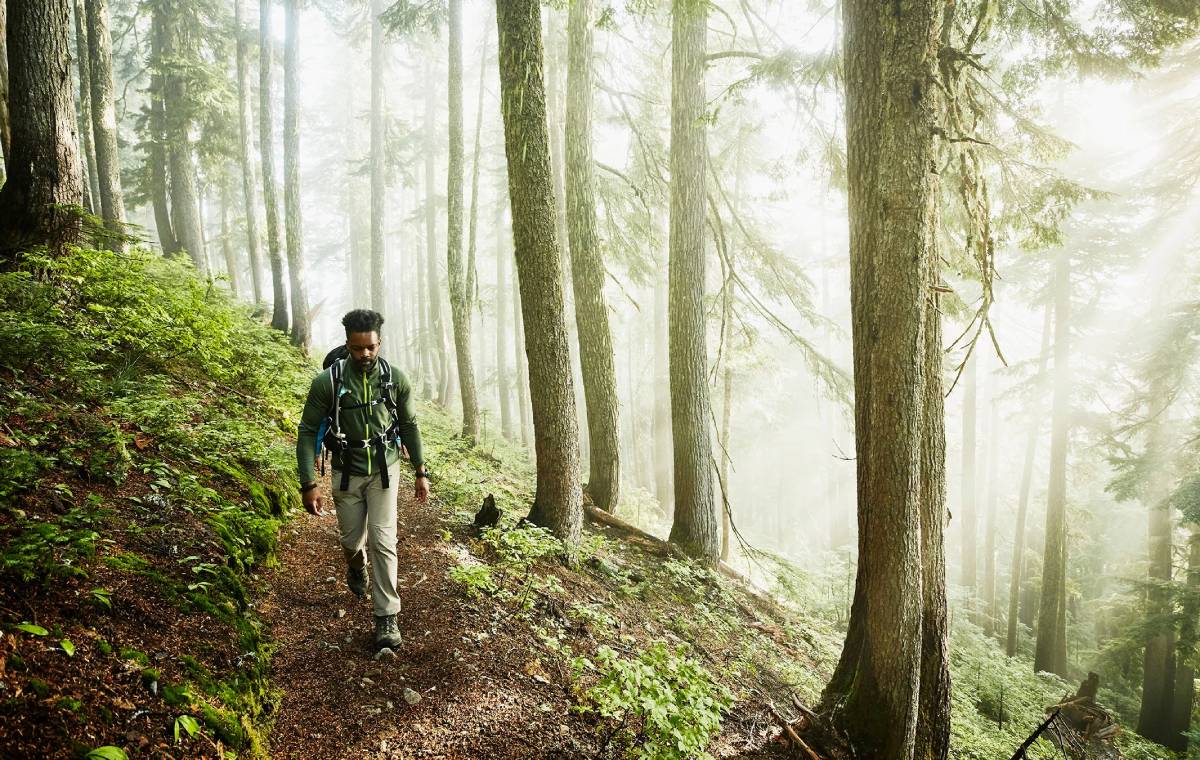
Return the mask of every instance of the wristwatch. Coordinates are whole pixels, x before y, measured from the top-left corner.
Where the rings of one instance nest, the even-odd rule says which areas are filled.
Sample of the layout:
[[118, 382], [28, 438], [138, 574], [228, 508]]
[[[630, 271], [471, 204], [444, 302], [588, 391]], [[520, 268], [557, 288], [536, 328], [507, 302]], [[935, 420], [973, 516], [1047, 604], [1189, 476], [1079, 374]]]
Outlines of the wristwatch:
[[431, 479], [429, 470], [427, 468], [423, 468], [422, 470], [414, 474], [414, 479], [419, 479], [423, 478], [428, 480]]
[[299, 489], [301, 494], [304, 494], [318, 487], [319, 483], [316, 481], [305, 484], [301, 484]]

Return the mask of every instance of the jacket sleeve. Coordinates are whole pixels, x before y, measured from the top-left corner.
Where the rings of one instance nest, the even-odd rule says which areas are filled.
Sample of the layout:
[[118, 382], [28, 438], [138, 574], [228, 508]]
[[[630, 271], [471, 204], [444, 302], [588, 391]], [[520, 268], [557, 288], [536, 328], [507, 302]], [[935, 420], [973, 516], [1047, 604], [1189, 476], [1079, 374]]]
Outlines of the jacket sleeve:
[[408, 451], [411, 462], [415, 470], [419, 470], [424, 463], [421, 438], [414, 409], [411, 387], [406, 376], [401, 373], [396, 384], [398, 419], [398, 430], [401, 442]]
[[325, 371], [317, 375], [312, 381], [303, 410], [298, 429], [296, 450], [299, 480], [302, 485], [316, 480], [315, 465], [317, 438], [322, 421], [331, 407], [332, 387], [332, 379], [329, 372]]

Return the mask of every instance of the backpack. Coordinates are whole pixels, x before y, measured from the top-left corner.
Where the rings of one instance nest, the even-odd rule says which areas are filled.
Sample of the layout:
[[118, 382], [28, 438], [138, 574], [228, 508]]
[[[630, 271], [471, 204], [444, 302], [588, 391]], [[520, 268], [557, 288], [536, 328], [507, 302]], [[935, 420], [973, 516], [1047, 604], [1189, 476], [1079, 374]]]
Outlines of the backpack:
[[[330, 351], [323, 360], [322, 368], [330, 370], [333, 394], [332, 406], [321, 423], [317, 437], [317, 453], [321, 458], [321, 475], [325, 473], [325, 457], [329, 451], [345, 452], [356, 449], [373, 449], [380, 462], [381, 485], [385, 489], [389, 487], [389, 477], [385, 456], [386, 447], [393, 442], [400, 442], [399, 427], [399, 411], [394, 394], [395, 384], [392, 380], [392, 370], [389, 363], [381, 357], [377, 358], [380, 365], [382, 397], [367, 404], [359, 404], [343, 408], [348, 411], [383, 403], [391, 415], [391, 423], [385, 431], [364, 440], [348, 439], [341, 431], [340, 422], [342, 383], [346, 363], [350, 356], [349, 350], [344, 344]], [[349, 468], [343, 463], [340, 490], [345, 491], [349, 488]]]

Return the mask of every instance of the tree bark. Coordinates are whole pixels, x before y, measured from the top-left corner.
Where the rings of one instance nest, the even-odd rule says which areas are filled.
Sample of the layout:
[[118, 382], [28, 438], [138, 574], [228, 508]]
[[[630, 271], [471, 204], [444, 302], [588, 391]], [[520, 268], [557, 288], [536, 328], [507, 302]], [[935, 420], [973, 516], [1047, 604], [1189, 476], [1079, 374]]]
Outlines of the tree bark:
[[449, 61], [448, 72], [449, 154], [447, 178], [447, 267], [452, 323], [458, 372], [460, 397], [462, 408], [462, 435], [474, 446], [479, 435], [478, 407], [471, 344], [471, 323], [470, 294], [463, 262], [464, 152], [463, 112], [462, 13], [462, 0], [449, 0]]
[[0, 256], [9, 256], [28, 246], [47, 243], [56, 250], [77, 239], [80, 226], [78, 212], [70, 207], [80, 207], [84, 199], [70, 64], [71, 10], [68, 0], [44, 0], [40, 2], [10, 2], [6, 28], [11, 140], [6, 154], [8, 169], [5, 183], [0, 190]]
[[1054, 384], [1049, 478], [1041, 593], [1034, 667], [1036, 671], [1049, 671], [1067, 678], [1066, 631], [1066, 506], [1067, 488], [1066, 477], [1070, 407], [1069, 346], [1070, 334], [1070, 259], [1067, 251], [1060, 251], [1056, 264], [1054, 277], [1055, 309]]
[[[92, 138], [91, 73], [87, 23], [83, 0], [74, 0], [77, 60], [80, 85], [79, 90], [79, 122], [83, 155], [81, 166], [87, 171], [84, 183], [85, 203], [93, 214], [101, 213], [98, 207], [100, 192], [97, 175], [96, 161]], [[7, 103], [0, 104], [0, 109], [7, 109]]]
[[112, 49], [109, 13], [107, 0], [84, 0], [87, 23], [92, 127], [96, 157], [96, 174], [100, 199], [101, 214], [114, 232], [123, 234], [126, 218], [120, 174], [120, 164], [118, 152], [117, 125], [113, 92]]
[[1015, 529], [1010, 582], [1006, 654], [1010, 657], [1015, 656], [1017, 649], [1019, 616], [1025, 561], [1026, 523], [1038, 434], [1041, 424], [1041, 391], [1044, 385], [1048, 360], [1053, 310], [1052, 304], [1047, 303], [1045, 310], [1041, 347], [1035, 385], [1035, 397], [1032, 407], [1032, 416], [1021, 480]]
[[[950, 734], [951, 684], [948, 647], [949, 627], [946, 582], [945, 528], [949, 517], [946, 507], [945, 451], [946, 447], [943, 378], [943, 338], [939, 294], [935, 291], [926, 296], [924, 366], [925, 378], [921, 452], [921, 567], [922, 599], [920, 687], [914, 755], [914, 760], [946, 760], [949, 754]], [[936, 245], [937, 223], [931, 225], [929, 282], [938, 283], [940, 263]]]
[[254, 301], [256, 305], [264, 301], [260, 247], [258, 212], [254, 164], [252, 154], [252, 113], [249, 82], [249, 44], [243, 18], [245, 0], [234, 0], [236, 47], [236, 65], [238, 92], [239, 126], [239, 145], [248, 257]]
[[271, 326], [282, 333], [288, 330], [289, 312], [279, 228], [279, 217], [273, 143], [272, 73], [274, 55], [271, 41], [270, 20], [272, 0], [260, 0], [260, 79], [259, 138], [264, 201], [266, 212], [267, 247], [272, 276], [273, 302]]
[[151, 142], [147, 154], [150, 178], [150, 192], [154, 213], [156, 231], [161, 249], [165, 255], [173, 256], [181, 252], [180, 244], [174, 233], [168, 198], [167, 135], [165, 105], [165, 85], [167, 69], [163, 57], [166, 29], [165, 10], [162, 4], [155, 4], [152, 9], [151, 54], [151, 74], [148, 95], [150, 106], [149, 124], [151, 135]]
[[311, 342], [303, 248], [303, 229], [300, 199], [299, 157], [299, 23], [298, 0], [284, 0], [285, 16], [284, 87], [284, 169], [285, 229], [290, 287], [291, 343], [307, 352]]
[[618, 402], [612, 337], [604, 291], [605, 269], [598, 241], [592, 159], [593, 27], [593, 1], [573, 0], [569, 12], [568, 74], [566, 128], [567, 175], [566, 180], [567, 223], [578, 342], [586, 406], [590, 464], [587, 490], [594, 504], [602, 510], [612, 512], [617, 505], [621, 481]]
[[565, 319], [560, 252], [555, 230], [554, 207], [543, 82], [543, 57], [538, 0], [497, 0], [497, 24], [500, 43], [500, 78], [515, 250], [527, 349], [535, 442], [537, 479], [535, 501], [528, 519], [535, 524], [550, 528], [573, 552], [579, 541], [583, 518], [578, 431]]
[[729, 455], [732, 396], [732, 370], [727, 362], [723, 370], [723, 397], [720, 441], [721, 445], [720, 462], [722, 497], [721, 518], [721, 561], [727, 563], [730, 558], [730, 540], [731, 524], [730, 515], [731, 503], [729, 497], [730, 484], [729, 477]]
[[[945, 666], [943, 643], [925, 635], [942, 636], [929, 620], [939, 614], [937, 579], [939, 559], [935, 526], [944, 518], [939, 504], [939, 391], [930, 387], [940, 343], [931, 322], [936, 192], [934, 137], [940, 106], [935, 85], [942, 3], [932, 0], [896, 5], [867, 0], [848, 0], [843, 6], [845, 36], [847, 155], [848, 165], [859, 560], [851, 618], [842, 656], [823, 698], [823, 708], [851, 740], [861, 758], [908, 760], [919, 750], [922, 757], [938, 757], [945, 713], [918, 722], [918, 703], [943, 704], [936, 681], [921, 685], [924, 671]], [[889, 202], [903, 196], [901, 206]]]
[[9, 70], [7, 44], [7, 20], [6, 3], [0, 3], [0, 150], [3, 154], [4, 162], [4, 176], [9, 173], [8, 165], [11, 153], [11, 128], [9, 106]]
[[670, 156], [671, 178], [669, 290], [669, 362], [674, 466], [675, 506], [670, 538], [689, 555], [712, 565], [719, 559], [718, 521], [713, 497], [705, 316], [703, 303], [705, 275], [706, 144], [704, 74], [707, 45], [707, 7], [702, 0], [674, 0], [672, 7], [672, 123]]

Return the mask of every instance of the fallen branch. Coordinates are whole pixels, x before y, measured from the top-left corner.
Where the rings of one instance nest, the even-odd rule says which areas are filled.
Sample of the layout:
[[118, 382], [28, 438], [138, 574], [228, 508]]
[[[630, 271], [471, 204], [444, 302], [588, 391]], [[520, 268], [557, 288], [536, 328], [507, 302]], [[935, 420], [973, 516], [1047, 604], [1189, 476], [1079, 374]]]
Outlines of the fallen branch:
[[821, 760], [820, 758], [804, 740], [799, 735], [793, 726], [793, 722], [787, 720], [779, 713], [771, 702], [767, 702], [766, 705], [773, 719], [780, 725], [790, 741], [797, 747], [805, 753], [809, 760]]
[[1011, 760], [1024, 760], [1027, 756], [1027, 750], [1058, 716], [1060, 711], [1056, 708], [1053, 713], [1044, 721], [1037, 728], [1022, 744], [1013, 755]]

